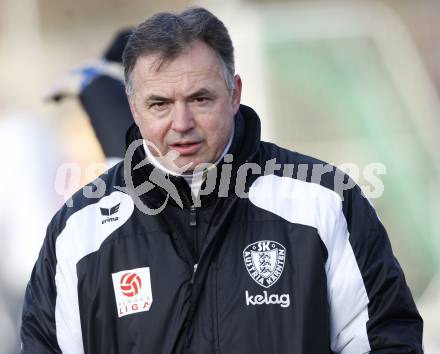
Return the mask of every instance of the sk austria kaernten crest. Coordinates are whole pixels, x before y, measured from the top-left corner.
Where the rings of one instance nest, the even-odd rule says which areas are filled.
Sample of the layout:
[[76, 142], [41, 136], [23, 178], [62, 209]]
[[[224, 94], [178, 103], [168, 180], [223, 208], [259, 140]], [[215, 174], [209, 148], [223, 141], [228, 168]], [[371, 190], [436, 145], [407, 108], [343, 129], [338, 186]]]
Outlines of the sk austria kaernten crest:
[[280, 277], [283, 271], [286, 257], [286, 250], [284, 246], [277, 242], [268, 240], [262, 240], [248, 245], [243, 252], [244, 262], [248, 272], [254, 281], [265, 288], [268, 288], [274, 284]]

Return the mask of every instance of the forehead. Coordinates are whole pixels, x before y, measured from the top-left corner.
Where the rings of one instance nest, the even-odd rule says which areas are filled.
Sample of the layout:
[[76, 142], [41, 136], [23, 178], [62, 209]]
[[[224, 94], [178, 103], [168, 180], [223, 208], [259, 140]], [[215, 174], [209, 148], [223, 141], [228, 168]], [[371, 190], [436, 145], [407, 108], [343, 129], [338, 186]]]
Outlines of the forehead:
[[202, 42], [198, 41], [189, 45], [187, 49], [174, 59], [164, 62], [160, 65], [161, 59], [159, 54], [153, 54], [141, 56], [137, 59], [132, 75], [133, 83], [136, 89], [139, 88], [142, 90], [162, 88], [175, 84], [190, 86], [201, 84], [205, 85], [222, 83], [225, 85], [224, 79], [222, 73], [220, 61], [214, 51]]

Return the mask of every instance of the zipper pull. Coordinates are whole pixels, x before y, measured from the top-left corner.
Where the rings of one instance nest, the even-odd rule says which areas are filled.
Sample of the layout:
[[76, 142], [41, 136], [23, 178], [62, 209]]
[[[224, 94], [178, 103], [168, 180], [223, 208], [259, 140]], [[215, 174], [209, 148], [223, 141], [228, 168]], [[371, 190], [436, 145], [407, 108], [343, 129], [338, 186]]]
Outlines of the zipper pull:
[[196, 208], [193, 204], [190, 208], [190, 226], [197, 226], [197, 219]]
[[196, 264], [198, 263], [194, 264], [192, 277], [191, 280], [191, 284], [195, 283], [194, 282], [194, 280], [197, 269], [198, 264]]

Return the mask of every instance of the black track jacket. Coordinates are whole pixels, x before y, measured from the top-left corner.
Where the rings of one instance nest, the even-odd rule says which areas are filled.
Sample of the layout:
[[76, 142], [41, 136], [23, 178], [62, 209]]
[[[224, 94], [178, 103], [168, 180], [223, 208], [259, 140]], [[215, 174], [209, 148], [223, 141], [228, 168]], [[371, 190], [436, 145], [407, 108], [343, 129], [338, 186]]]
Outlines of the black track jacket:
[[[242, 105], [235, 119], [235, 132], [229, 155], [217, 166], [214, 186], [202, 185], [200, 203], [194, 202], [187, 184], [181, 177], [167, 177], [148, 163], [138, 167], [146, 157], [142, 145], [137, 148], [130, 163], [121, 163], [75, 194], [70, 207], [66, 205], [53, 217], [26, 291], [21, 330], [23, 353], [155, 354], [301, 354], [422, 353], [422, 320], [418, 313], [400, 267], [393, 255], [387, 235], [373, 208], [356, 185], [340, 190], [351, 183], [350, 179], [330, 165], [260, 140], [260, 123], [255, 111]], [[142, 137], [134, 125], [126, 136], [128, 144]]]

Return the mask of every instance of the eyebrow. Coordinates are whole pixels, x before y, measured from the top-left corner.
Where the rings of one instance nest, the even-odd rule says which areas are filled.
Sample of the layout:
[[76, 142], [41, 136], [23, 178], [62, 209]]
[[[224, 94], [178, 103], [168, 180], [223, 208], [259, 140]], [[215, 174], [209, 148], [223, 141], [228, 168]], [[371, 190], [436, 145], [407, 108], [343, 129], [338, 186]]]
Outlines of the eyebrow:
[[186, 98], [190, 100], [201, 96], [213, 96], [213, 93], [207, 89], [206, 88], [202, 88], [193, 93]]
[[151, 95], [146, 99], [146, 102], [155, 101], [162, 101], [160, 102], [165, 101], [163, 102], [171, 101], [171, 99], [170, 98], [162, 97], [164, 96], [154, 95], [155, 94]]
[[[201, 96], [213, 96], [212, 92], [205, 88], [202, 88], [186, 97], [186, 100], [190, 100]], [[163, 96], [152, 94], [146, 100], [146, 102], [170, 102], [173, 100], [171, 99]]]

